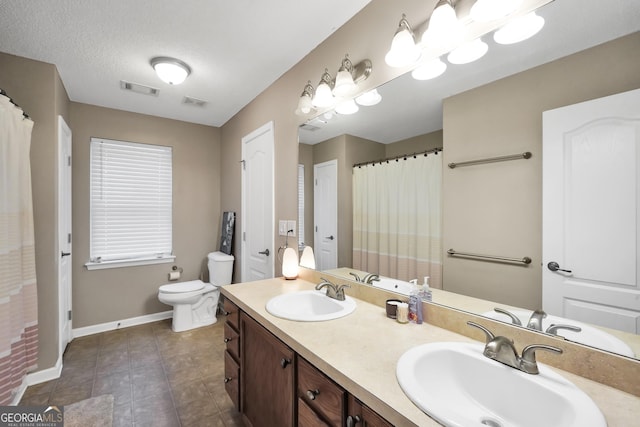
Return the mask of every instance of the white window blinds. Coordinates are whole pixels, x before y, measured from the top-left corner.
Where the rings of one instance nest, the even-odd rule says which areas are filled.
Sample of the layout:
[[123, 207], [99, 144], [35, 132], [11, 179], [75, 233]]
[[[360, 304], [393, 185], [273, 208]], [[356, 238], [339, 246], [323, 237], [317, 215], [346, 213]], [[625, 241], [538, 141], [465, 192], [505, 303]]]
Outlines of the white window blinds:
[[96, 263], [108, 261], [161, 258], [172, 255], [172, 147], [91, 138], [90, 204], [91, 220], [90, 243], [90, 261]]

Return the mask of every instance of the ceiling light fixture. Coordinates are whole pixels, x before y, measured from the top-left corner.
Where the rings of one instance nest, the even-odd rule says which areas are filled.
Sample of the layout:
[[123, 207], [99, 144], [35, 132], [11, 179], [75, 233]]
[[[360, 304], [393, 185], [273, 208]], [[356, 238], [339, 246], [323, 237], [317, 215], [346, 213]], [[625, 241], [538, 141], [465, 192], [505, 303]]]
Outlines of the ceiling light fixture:
[[507, 16], [515, 11], [519, 7], [523, 0], [477, 0], [471, 8], [470, 15], [473, 20], [477, 22], [490, 22]]
[[478, 60], [488, 52], [488, 45], [479, 38], [472, 41], [462, 44], [448, 54], [447, 59], [451, 64], [466, 64]]
[[313, 106], [312, 101], [314, 90], [313, 86], [311, 85], [311, 81], [308, 81], [304, 88], [299, 100], [297, 108], [295, 112], [299, 115], [304, 115], [309, 114], [313, 110]]
[[423, 46], [443, 47], [456, 46], [461, 42], [463, 29], [462, 25], [457, 18], [455, 10], [452, 4], [451, 0], [439, 0], [434, 9], [429, 20], [428, 26], [421, 39]]
[[412, 77], [417, 80], [427, 80], [435, 78], [441, 75], [445, 72], [447, 66], [439, 57], [434, 59], [427, 61], [420, 65], [412, 71]]
[[175, 85], [182, 83], [191, 72], [190, 67], [184, 62], [174, 58], [166, 57], [156, 57], [151, 59], [150, 63], [156, 72], [159, 78], [168, 84]]
[[374, 89], [370, 90], [355, 98], [356, 103], [363, 106], [372, 106], [378, 104], [383, 99], [375, 87]]
[[392, 41], [390, 50], [388, 52], [385, 57], [385, 62], [392, 67], [404, 67], [415, 63], [421, 57], [421, 50], [417, 45], [415, 41], [415, 37], [410, 25], [406, 18], [406, 14], [403, 14]]
[[545, 20], [534, 12], [516, 18], [505, 25], [494, 33], [494, 40], [500, 44], [514, 44], [525, 40], [533, 36], [539, 32], [545, 24]]
[[325, 108], [330, 107], [334, 104], [335, 100], [331, 88], [332, 78], [327, 69], [326, 68], [322, 75], [319, 83], [316, 89], [315, 94], [312, 100], [312, 106], [319, 108]]

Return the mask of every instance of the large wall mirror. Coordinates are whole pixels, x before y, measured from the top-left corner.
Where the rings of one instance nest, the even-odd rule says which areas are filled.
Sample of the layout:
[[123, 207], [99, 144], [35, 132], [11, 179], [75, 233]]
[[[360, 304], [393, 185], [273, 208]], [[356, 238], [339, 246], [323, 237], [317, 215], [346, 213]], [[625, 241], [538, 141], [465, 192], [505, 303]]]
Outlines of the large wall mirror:
[[[520, 51], [505, 49], [493, 42], [490, 34], [482, 39], [490, 46], [487, 55], [475, 63], [464, 65], [448, 65], [446, 72], [433, 80], [419, 81], [407, 73], [377, 88], [382, 100], [378, 105], [362, 107], [353, 115], [321, 114], [309, 119], [299, 130], [299, 172], [304, 175], [303, 229], [304, 243], [314, 247], [319, 268], [332, 274], [354, 279], [376, 271], [353, 270], [352, 168], [355, 164], [371, 162], [424, 152], [435, 156], [434, 150], [448, 150], [442, 139], [447, 130], [447, 121], [443, 122], [442, 100], [449, 97], [638, 31], [640, 27], [638, 20], [628, 19], [620, 23], [619, 10], [604, 2], [593, 2], [577, 12], [578, 2], [555, 1], [541, 8], [537, 13], [546, 19], [545, 28]], [[543, 332], [552, 323], [562, 325], [550, 331], [567, 339], [632, 358], [640, 357], [639, 320], [635, 331], [615, 329], [548, 315], [543, 324]], [[541, 298], [531, 303], [514, 303], [507, 299], [496, 303], [495, 298], [457, 288], [454, 292], [448, 291], [446, 269], [439, 289], [434, 289], [434, 302], [513, 323], [512, 315], [526, 325]], [[336, 188], [333, 192], [324, 190], [324, 197], [329, 196], [329, 201], [319, 198], [314, 204], [314, 189], [327, 171], [336, 176], [328, 188]], [[640, 8], [629, 1], [618, 1], [617, 8], [630, 8], [629, 14], [637, 16]], [[314, 236], [319, 222], [328, 233], [319, 239]], [[406, 277], [391, 284], [406, 292]], [[506, 309], [510, 314], [494, 312], [495, 307]], [[335, 247], [323, 248], [323, 239]], [[528, 268], [547, 268], [541, 265], [533, 265]], [[442, 255], [446, 256], [446, 248], [442, 246]], [[334, 227], [326, 229], [325, 221]], [[636, 308], [640, 313], [640, 300]]]

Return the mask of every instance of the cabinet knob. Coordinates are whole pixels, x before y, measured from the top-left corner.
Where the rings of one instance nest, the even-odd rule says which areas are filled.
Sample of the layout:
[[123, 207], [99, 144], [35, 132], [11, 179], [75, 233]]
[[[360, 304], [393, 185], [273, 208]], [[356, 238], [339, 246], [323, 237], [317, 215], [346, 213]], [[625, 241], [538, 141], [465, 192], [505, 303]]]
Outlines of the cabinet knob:
[[227, 343], [231, 341], [233, 339], [231, 338], [224, 338], [224, 343]]
[[231, 381], [232, 379], [233, 378], [226, 377], [225, 376], [224, 381], [225, 384]]
[[224, 316], [228, 316], [232, 313], [225, 310], [222, 310], [222, 313]]
[[349, 415], [347, 418], [346, 422], [346, 426], [349, 427], [354, 427], [357, 425], [356, 424], [360, 423], [361, 419], [358, 415], [353, 416]]
[[287, 367], [292, 362], [291, 359], [283, 358], [282, 358], [280, 362], [280, 364], [283, 369]]
[[315, 400], [317, 395], [321, 394], [319, 393], [321, 392], [317, 389], [313, 390], [307, 390], [306, 394], [309, 399], [311, 400]]

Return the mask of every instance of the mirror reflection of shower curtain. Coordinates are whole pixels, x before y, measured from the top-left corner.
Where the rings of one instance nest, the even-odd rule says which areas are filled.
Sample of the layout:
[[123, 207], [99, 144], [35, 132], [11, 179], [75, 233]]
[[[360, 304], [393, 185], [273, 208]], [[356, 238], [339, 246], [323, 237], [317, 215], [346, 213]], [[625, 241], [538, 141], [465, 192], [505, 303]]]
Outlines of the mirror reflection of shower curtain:
[[29, 119], [23, 117], [23, 112], [12, 104], [8, 97], [0, 95], [0, 273], [0, 372], [0, 405], [15, 405], [26, 374], [37, 367], [38, 339], [37, 303], [33, 211], [30, 159], [31, 136], [34, 123]]
[[424, 276], [430, 276], [430, 285], [436, 288], [442, 288], [442, 217], [442, 156], [431, 154], [386, 162], [353, 168], [353, 268], [406, 281], [417, 278], [420, 285]]

